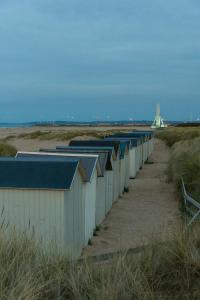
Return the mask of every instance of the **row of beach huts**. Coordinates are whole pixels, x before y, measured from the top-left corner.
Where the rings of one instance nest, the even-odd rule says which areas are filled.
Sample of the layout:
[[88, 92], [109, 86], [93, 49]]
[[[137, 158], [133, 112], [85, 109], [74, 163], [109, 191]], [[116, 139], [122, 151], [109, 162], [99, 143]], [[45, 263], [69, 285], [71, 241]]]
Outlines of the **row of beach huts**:
[[14, 227], [17, 231], [35, 235], [46, 248], [52, 243], [56, 246], [58, 250], [72, 258], [78, 258], [81, 254], [83, 249], [91, 239], [97, 226], [101, 224], [113, 205], [124, 192], [128, 192], [130, 179], [134, 179], [153, 151], [153, 131], [133, 131], [125, 133], [116, 133], [99, 140], [72, 140], [68, 146], [58, 146], [54, 149], [41, 149], [37, 152], [18, 152], [15, 158], [5, 157], [0, 158], [0, 224], [1, 228], [9, 229]]

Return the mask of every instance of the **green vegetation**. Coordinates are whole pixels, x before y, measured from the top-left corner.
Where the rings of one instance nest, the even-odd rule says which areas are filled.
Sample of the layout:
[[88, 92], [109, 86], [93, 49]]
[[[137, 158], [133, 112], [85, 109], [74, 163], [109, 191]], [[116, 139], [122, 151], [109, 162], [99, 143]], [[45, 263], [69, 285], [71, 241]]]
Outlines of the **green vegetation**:
[[80, 130], [66, 131], [62, 130], [56, 131], [43, 131], [37, 130], [39, 131], [34, 131], [30, 133], [23, 133], [19, 135], [18, 134], [18, 138], [30, 139], [49, 140], [53, 140], [66, 141], [72, 139], [76, 137], [87, 136], [97, 138], [102, 138], [107, 135], [109, 135], [115, 132], [119, 132], [119, 130]]
[[187, 192], [189, 192], [196, 200], [200, 200], [200, 128], [180, 128], [172, 127], [165, 130], [156, 133], [156, 137], [157, 137], [165, 141], [167, 145], [171, 147], [171, 154], [169, 162], [168, 174], [169, 180], [174, 182], [177, 188], [180, 189], [181, 187], [181, 179], [182, 177], [186, 185]]
[[189, 140], [176, 143], [174, 145], [172, 148], [168, 171], [169, 180], [175, 182], [176, 186], [180, 188], [181, 177], [185, 181], [187, 191], [192, 195], [195, 200], [200, 200], [200, 137], [192, 140]]
[[156, 132], [155, 136], [160, 139], [161, 139], [166, 142], [166, 144], [170, 147], [171, 147], [177, 142], [182, 141], [191, 140], [197, 137], [200, 137], [200, 128], [198, 127], [194, 128], [196, 127], [190, 128], [189, 126], [188, 128], [186, 127], [180, 128], [182, 127], [170, 127], [164, 130], [156, 131]]
[[15, 156], [17, 152], [17, 149], [13, 146], [7, 143], [2, 141], [1, 143], [0, 141], [0, 156]]
[[35, 241], [24, 236], [20, 236], [13, 233], [9, 239], [5, 237], [2, 230], [0, 236], [0, 291], [1, 299], [21, 299], [25, 300], [48, 299], [66, 299], [70, 300], [79, 299], [89, 299], [94, 300], [107, 299], [111, 300], [118, 299], [136, 299], [140, 300], [159, 299], [198, 299], [200, 292], [200, 236], [198, 227], [186, 232], [177, 234], [170, 242], [166, 243], [155, 242], [146, 248], [139, 254], [128, 254], [122, 253], [112, 259], [107, 263], [98, 261], [94, 262], [86, 260], [70, 263], [63, 257], [55, 253], [46, 254], [41, 251], [38, 245]]

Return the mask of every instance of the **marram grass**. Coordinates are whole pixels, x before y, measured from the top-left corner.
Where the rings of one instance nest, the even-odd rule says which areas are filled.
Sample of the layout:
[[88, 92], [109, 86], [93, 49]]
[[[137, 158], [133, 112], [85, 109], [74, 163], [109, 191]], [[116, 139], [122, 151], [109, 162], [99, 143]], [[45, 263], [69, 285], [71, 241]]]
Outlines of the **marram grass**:
[[45, 299], [89, 299], [93, 300], [100, 299], [118, 300], [125, 299], [192, 299], [197, 299], [200, 294], [200, 228], [198, 223], [195, 227], [177, 233], [170, 242], [162, 243], [156, 241], [151, 244], [140, 254], [135, 255], [122, 253], [119, 257], [107, 262], [99, 262], [91, 263], [86, 260], [71, 263], [65, 258], [55, 253], [50, 255], [43, 253], [39, 245], [35, 242], [33, 238], [28, 238], [24, 235], [17, 235], [14, 231], [8, 240], [2, 231], [0, 235], [0, 299], [22, 299], [26, 300]]
[[200, 137], [200, 127], [195, 127], [197, 128], [191, 127], [170, 127], [164, 130], [156, 131], [155, 135], [156, 137], [165, 141], [168, 146], [171, 147], [177, 142], [189, 140], [191, 140], [197, 137]]

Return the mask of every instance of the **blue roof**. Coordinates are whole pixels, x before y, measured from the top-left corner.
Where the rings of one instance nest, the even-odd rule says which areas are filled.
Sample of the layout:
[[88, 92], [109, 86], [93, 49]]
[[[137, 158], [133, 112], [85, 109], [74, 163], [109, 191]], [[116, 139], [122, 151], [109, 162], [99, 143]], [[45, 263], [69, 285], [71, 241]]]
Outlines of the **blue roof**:
[[[85, 171], [86, 175], [85, 181], [88, 182], [90, 182], [92, 178], [93, 172], [96, 166], [97, 160], [97, 158], [93, 157], [89, 157], [81, 156], [83, 157], [69, 156], [71, 157], [66, 156], [62, 156], [56, 155], [56, 151], [58, 150], [52, 149], [54, 150], [49, 150], [49, 155], [47, 154], [43, 154], [38, 152], [34, 153], [33, 152], [29, 153], [28, 152], [22, 153], [24, 152], [18, 152], [16, 156], [18, 158], [29, 158], [33, 160], [33, 159], [54, 160], [58, 160], [58, 159], [66, 161], [72, 161], [76, 160], [81, 162], [81, 164]], [[55, 155], [50, 155], [50, 153], [55, 153]]]
[[154, 136], [154, 132], [152, 131], [133, 131], [133, 133], [142, 133], [140, 132], [147, 134], [149, 138], [152, 138]]
[[145, 139], [145, 135], [143, 134], [134, 133], [130, 132], [132, 133], [118, 133], [113, 135], [113, 136], [124, 137], [129, 138], [134, 137], [139, 139], [143, 142]]
[[78, 166], [78, 161], [68, 161], [58, 160], [58, 159], [54, 161], [50, 160], [32, 160], [13, 158], [0, 158], [0, 188], [40, 189], [66, 190], [71, 188], [72, 183]]
[[72, 140], [69, 144], [69, 146], [88, 146], [93, 147], [91, 146], [98, 147], [113, 147], [115, 150], [116, 155], [118, 154], [120, 142], [116, 141], [97, 140]]
[[140, 137], [131, 137], [127, 136], [126, 138], [126, 136], [122, 136], [114, 135], [115, 136], [111, 135], [113, 136], [109, 136], [109, 138], [113, 139], [126, 140], [124, 141], [129, 140], [131, 142], [131, 146], [134, 147], [136, 147], [142, 143], [142, 138]]
[[64, 153], [83, 153], [92, 154], [96, 154], [100, 156], [100, 165], [102, 160], [102, 164], [104, 165], [103, 160], [106, 159], [106, 164], [105, 166], [106, 170], [112, 170], [112, 164], [111, 159], [113, 151], [113, 148], [111, 147], [107, 148], [103, 148], [99, 147], [98, 148], [94, 147], [80, 147], [62, 146], [57, 146], [55, 150]]
[[129, 151], [130, 147], [130, 142], [131, 144], [130, 140], [126, 139], [124, 139], [112, 137], [106, 136], [108, 137], [103, 138], [106, 140], [115, 141], [120, 141], [120, 159], [124, 158], [127, 148]]

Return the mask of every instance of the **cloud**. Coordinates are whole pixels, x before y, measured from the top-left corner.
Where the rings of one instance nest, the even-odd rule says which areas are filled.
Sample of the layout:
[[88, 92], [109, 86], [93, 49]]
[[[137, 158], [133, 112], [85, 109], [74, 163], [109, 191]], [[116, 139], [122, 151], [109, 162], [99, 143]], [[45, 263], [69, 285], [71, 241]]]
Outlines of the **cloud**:
[[[198, 1], [174, 0], [169, 2], [162, 0], [134, 0], [115, 1], [111, 0], [76, 0], [66, 1], [62, 0], [54, 1], [24, 0], [20, 1], [12, 0], [0, 1], [0, 103], [10, 102], [27, 104], [42, 103], [41, 107], [45, 107], [46, 102], [52, 101], [49, 110], [54, 106], [54, 101], [61, 104], [57, 108], [56, 116], [62, 115], [63, 108], [72, 111], [76, 108], [70, 98], [84, 103], [88, 99], [93, 99], [94, 104], [100, 102], [109, 109], [113, 108], [113, 103], [123, 101], [124, 105], [138, 105], [138, 114], [150, 118], [152, 113], [143, 113], [143, 108], [146, 103], [154, 104], [153, 99], [162, 99], [169, 118], [173, 117], [170, 108], [172, 104], [179, 108], [180, 101], [185, 101], [182, 110], [183, 116], [188, 106], [194, 103], [194, 110], [200, 110], [199, 104], [196, 99], [200, 96], [200, 91], [198, 79], [200, 75], [200, 60], [199, 56], [200, 44], [199, 28], [200, 24], [200, 6]], [[91, 118], [87, 108], [83, 106], [79, 118]], [[34, 117], [32, 111], [23, 112], [18, 114], [17, 118]], [[55, 113], [55, 108], [43, 114], [47, 118]], [[120, 116], [117, 105], [112, 115]], [[131, 116], [127, 108], [127, 118]], [[91, 109], [96, 113], [94, 105]]]

